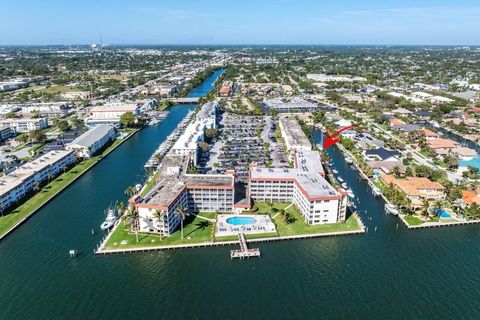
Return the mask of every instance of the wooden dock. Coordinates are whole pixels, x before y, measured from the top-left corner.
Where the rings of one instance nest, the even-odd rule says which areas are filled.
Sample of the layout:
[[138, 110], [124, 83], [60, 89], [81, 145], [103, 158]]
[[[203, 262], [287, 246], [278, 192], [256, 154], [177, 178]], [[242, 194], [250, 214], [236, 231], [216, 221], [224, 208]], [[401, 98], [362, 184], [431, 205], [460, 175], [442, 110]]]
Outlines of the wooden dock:
[[260, 250], [257, 248], [249, 249], [247, 245], [246, 239], [244, 233], [240, 232], [238, 235], [240, 247], [240, 250], [232, 250], [230, 251], [230, 255], [231, 259], [238, 258], [242, 259], [246, 258], [255, 257], [260, 257]]

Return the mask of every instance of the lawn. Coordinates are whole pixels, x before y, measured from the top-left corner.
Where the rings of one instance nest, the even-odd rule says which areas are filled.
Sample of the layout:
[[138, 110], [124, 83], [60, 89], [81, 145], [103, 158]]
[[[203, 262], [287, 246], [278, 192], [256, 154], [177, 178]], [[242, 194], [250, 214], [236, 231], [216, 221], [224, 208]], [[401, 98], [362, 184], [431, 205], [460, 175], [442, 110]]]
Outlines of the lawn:
[[353, 215], [350, 216], [345, 223], [340, 223], [316, 225], [306, 225], [296, 206], [292, 205], [286, 210], [293, 215], [295, 221], [290, 223], [286, 222], [284, 218], [281, 214], [272, 214], [272, 208], [276, 208], [279, 210], [284, 209], [290, 204], [286, 203], [273, 203], [273, 207], [266, 203], [256, 203], [255, 206], [259, 209], [254, 214], [269, 214], [276, 225], [278, 236], [289, 236], [307, 234], [338, 232], [360, 230], [360, 225]]
[[419, 225], [424, 223], [424, 221], [417, 217], [413, 215], [405, 215], [404, 218], [407, 223], [411, 226], [414, 226]]
[[158, 169], [153, 175], [154, 176], [150, 176], [146, 184], [146, 186], [142, 191], [140, 194], [141, 197], [143, 197], [154, 187], [159, 176], [160, 172]]
[[64, 93], [70, 91], [75, 91], [79, 90], [79, 88], [75, 86], [51, 86], [49, 87], [47, 89], [47, 87], [40, 89], [34, 90], [37, 92], [41, 92], [51, 94], [59, 94]]
[[184, 223], [183, 233], [185, 238], [181, 240], [181, 232], [180, 228], [173, 233], [170, 237], [163, 237], [161, 241], [158, 234], [139, 233], [138, 238], [138, 243], [136, 240], [136, 235], [127, 231], [122, 222], [116, 227], [105, 246], [106, 249], [120, 249], [153, 246], [163, 246], [212, 242], [215, 223], [201, 218], [202, 217], [214, 219], [217, 213], [209, 212], [202, 212], [196, 217], [192, 216], [189, 221], [188, 216]]
[[47, 202], [80, 176], [83, 173], [89, 169], [120, 144], [124, 140], [117, 139], [99, 154], [99, 155], [82, 161], [44, 186], [39, 192], [32, 196], [16, 208], [10, 213], [0, 217], [0, 238], [9, 230], [23, 219], [27, 217], [43, 206]]

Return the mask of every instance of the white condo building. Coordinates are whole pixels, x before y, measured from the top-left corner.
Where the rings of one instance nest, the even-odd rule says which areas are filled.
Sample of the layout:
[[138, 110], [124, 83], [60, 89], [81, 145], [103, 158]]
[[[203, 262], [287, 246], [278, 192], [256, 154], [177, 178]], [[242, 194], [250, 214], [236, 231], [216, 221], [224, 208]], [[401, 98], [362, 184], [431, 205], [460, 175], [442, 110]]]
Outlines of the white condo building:
[[118, 127], [120, 124], [120, 119], [123, 114], [128, 113], [132, 113], [136, 116], [141, 116], [141, 106], [139, 105], [120, 102], [112, 102], [101, 106], [96, 106], [91, 109], [88, 117], [86, 118], [85, 123], [87, 126], [92, 127], [96, 125], [105, 124], [112, 125]]
[[54, 177], [70, 165], [75, 162], [76, 158], [73, 151], [50, 151], [44, 155], [23, 165], [6, 175], [0, 177], [0, 208], [5, 209], [11, 206], [20, 200], [31, 191], [35, 189], [36, 185], [44, 182], [50, 178]]
[[109, 125], [99, 125], [90, 129], [78, 137], [73, 141], [66, 146], [66, 150], [75, 150], [78, 156], [87, 158], [91, 157], [108, 142], [115, 137], [116, 132], [114, 127]]
[[0, 128], [4, 127], [8, 127], [12, 128], [15, 132], [20, 133], [47, 128], [48, 126], [47, 120], [44, 118], [15, 118], [13, 119], [8, 119], [0, 120]]
[[312, 149], [311, 143], [308, 138], [303, 131], [301, 127], [297, 121], [294, 117], [285, 116], [281, 116], [279, 120], [279, 126], [286, 145], [287, 150], [289, 153], [289, 160], [293, 161], [296, 151], [304, 150], [308, 151]]

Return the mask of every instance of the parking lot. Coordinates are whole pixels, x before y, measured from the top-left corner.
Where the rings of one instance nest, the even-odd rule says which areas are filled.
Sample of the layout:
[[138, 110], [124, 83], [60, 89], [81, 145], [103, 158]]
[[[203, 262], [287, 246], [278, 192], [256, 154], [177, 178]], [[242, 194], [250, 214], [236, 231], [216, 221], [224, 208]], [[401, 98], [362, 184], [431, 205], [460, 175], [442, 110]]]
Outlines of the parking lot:
[[270, 153], [270, 143], [268, 140], [268, 131], [265, 137], [265, 128], [266, 122], [264, 117], [237, 115], [226, 112], [223, 114], [219, 124], [219, 139], [210, 148], [209, 159], [205, 166], [211, 168], [213, 172], [222, 172], [227, 169], [235, 169], [238, 177], [247, 177], [249, 163], [256, 162], [263, 165], [271, 162]]

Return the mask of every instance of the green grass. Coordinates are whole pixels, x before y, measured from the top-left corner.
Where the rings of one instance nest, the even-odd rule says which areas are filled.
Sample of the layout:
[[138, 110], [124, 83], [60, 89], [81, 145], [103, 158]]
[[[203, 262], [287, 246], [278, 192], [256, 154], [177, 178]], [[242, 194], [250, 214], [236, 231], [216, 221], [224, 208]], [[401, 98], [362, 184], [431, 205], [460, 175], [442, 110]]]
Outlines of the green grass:
[[27, 217], [37, 210], [71, 183], [83, 173], [89, 169], [120, 144], [124, 140], [116, 139], [98, 155], [89, 159], [85, 159], [44, 186], [39, 192], [32, 196], [8, 214], [0, 217], [0, 237], [4, 235], [9, 230], [23, 219]]
[[[181, 232], [180, 228], [173, 233], [170, 237], [163, 237], [161, 241], [158, 234], [140, 233], [138, 236], [138, 243], [136, 240], [136, 235], [127, 231], [122, 222], [116, 227], [105, 246], [106, 249], [116, 249], [135, 248], [151, 246], [164, 246], [212, 242], [215, 223], [193, 216], [185, 220], [183, 229], [184, 239], [181, 239]], [[198, 215], [210, 219], [215, 219], [216, 213], [208, 213], [204, 212]], [[126, 241], [126, 244], [121, 243]]]
[[59, 94], [64, 93], [70, 91], [78, 91], [79, 89], [78, 87], [74, 86], [52, 86], [47, 88], [47, 87], [40, 89], [35, 90], [36, 93], [41, 92], [51, 94]]
[[420, 225], [424, 223], [424, 221], [417, 217], [413, 215], [405, 215], [404, 218], [407, 223], [411, 226], [413, 226]]
[[141, 197], [144, 197], [155, 185], [157, 180], [160, 173], [160, 172], [158, 169], [154, 174], [154, 175], [149, 178], [147, 182], [146, 186], [142, 192], [140, 194]]

